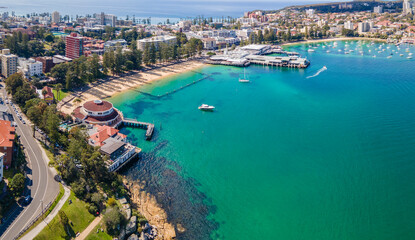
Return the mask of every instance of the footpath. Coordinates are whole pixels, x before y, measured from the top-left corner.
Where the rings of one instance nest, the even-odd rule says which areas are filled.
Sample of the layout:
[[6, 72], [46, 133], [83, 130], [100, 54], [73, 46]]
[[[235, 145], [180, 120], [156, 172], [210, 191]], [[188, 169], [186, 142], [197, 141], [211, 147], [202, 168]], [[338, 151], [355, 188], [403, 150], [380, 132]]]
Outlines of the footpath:
[[64, 204], [68, 199], [70, 195], [70, 190], [69, 188], [64, 186], [64, 189], [65, 191], [63, 196], [55, 207], [49, 215], [34, 228], [29, 232], [22, 237], [21, 240], [30, 240], [34, 238], [36, 236], [47, 226], [58, 213], [61, 208], [62, 208]]

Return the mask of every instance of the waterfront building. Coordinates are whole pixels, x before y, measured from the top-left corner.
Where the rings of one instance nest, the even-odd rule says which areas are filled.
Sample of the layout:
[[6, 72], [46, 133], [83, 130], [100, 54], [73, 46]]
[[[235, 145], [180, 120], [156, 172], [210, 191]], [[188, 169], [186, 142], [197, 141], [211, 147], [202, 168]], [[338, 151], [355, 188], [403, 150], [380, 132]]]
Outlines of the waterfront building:
[[110, 126], [115, 127], [122, 123], [122, 117], [120, 112], [116, 109], [113, 106], [111, 102], [100, 100], [90, 101], [86, 102], [81, 106], [75, 109], [73, 113], [74, 120], [77, 122], [82, 122], [88, 124], [106, 125]]
[[95, 125], [87, 131], [89, 136], [88, 143], [92, 146], [96, 147], [100, 147], [101, 154], [107, 155], [109, 159], [108, 167], [110, 171], [114, 171], [118, 169], [121, 165], [127, 162], [136, 156], [142, 150], [138, 148], [127, 142], [127, 136], [123, 134], [119, 133], [118, 129], [108, 126]]
[[148, 47], [154, 44], [155, 48], [158, 49], [160, 44], [164, 43], [165, 44], [169, 46], [175, 45], [177, 41], [176, 36], [164, 35], [166, 36], [158, 36], [149, 38], [141, 39], [137, 40], [137, 46], [139, 50], [144, 51], [144, 50], [148, 45]]
[[59, 12], [55, 11], [51, 14], [51, 22], [54, 23], [59, 23], [60, 21], [60, 16]]
[[14, 146], [15, 132], [15, 127], [13, 127], [11, 122], [9, 121], [4, 120], [0, 120], [0, 152], [4, 154], [3, 165], [7, 167], [10, 167], [12, 163]]
[[69, 58], [74, 59], [78, 58], [83, 55], [83, 37], [80, 35], [76, 33], [71, 33], [70, 35], [66, 37], [66, 52], [65, 56]]
[[7, 78], [11, 75], [17, 72], [17, 61], [18, 57], [16, 55], [12, 54], [10, 54], [10, 50], [8, 49], [3, 49], [2, 52], [1, 56], [0, 54], [1, 60], [1, 74], [6, 78]]
[[34, 76], [38, 76], [42, 75], [43, 71], [43, 66], [42, 62], [36, 61], [35, 59], [31, 58], [27, 59], [23, 58], [19, 58], [18, 60], [19, 70], [23, 73], [26, 78], [30, 78]]

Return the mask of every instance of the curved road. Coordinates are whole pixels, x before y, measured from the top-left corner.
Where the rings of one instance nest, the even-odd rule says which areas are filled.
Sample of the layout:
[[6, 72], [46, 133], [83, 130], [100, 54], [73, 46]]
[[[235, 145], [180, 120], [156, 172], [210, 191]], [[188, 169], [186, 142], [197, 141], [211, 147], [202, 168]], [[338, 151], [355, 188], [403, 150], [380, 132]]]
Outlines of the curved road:
[[[8, 106], [10, 111], [13, 115], [15, 122], [19, 125], [16, 128], [16, 133], [20, 136], [20, 140], [26, 150], [26, 154], [28, 155], [29, 161], [27, 177], [32, 180], [28, 187], [31, 195], [33, 199], [29, 205], [24, 207], [18, 206], [7, 218], [5, 222], [0, 229], [0, 239], [14, 239], [21, 230], [37, 216], [48, 203], [54, 200], [59, 191], [59, 184], [54, 179], [54, 175], [48, 165], [48, 160], [38, 143], [33, 137], [33, 132], [30, 126], [21, 122], [9, 104]], [[3, 96], [6, 96], [3, 88]]]

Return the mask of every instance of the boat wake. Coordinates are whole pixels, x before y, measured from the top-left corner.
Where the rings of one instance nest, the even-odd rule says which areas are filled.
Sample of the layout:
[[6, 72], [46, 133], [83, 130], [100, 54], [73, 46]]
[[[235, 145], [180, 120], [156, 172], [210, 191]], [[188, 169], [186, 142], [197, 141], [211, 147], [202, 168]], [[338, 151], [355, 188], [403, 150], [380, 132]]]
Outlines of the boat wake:
[[322, 72], [328, 69], [326, 68], [328, 67], [324, 66], [319, 70], [314, 74], [314, 75], [306, 77], [308, 80], [308, 78], [312, 78], [317, 76]]

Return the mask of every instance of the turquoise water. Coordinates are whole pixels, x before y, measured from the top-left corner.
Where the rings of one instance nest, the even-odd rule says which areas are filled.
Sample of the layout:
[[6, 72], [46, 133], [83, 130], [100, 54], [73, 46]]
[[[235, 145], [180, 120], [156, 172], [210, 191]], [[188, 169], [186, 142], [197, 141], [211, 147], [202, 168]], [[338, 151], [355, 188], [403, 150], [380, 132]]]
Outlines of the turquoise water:
[[[237, 78], [243, 75], [243, 69], [234, 67], [210, 66], [197, 70], [205, 74], [212, 74], [208, 78], [172, 94], [158, 98], [131, 91], [109, 100], [128, 117], [156, 123], [157, 132], [152, 142], [145, 142], [143, 129], [123, 129], [135, 143], [146, 152], [144, 158], [125, 173], [133, 179], [146, 180], [152, 192], [161, 191], [159, 199], [170, 212], [169, 218], [173, 222], [181, 222], [188, 231], [179, 236], [185, 239], [249, 239], [413, 239], [415, 235], [415, 75], [414, 61], [406, 58], [405, 47], [401, 47], [402, 57], [393, 52], [397, 47], [392, 45], [382, 53], [374, 52], [379, 43], [362, 42], [363, 56], [359, 52], [358, 42], [349, 42], [350, 55], [336, 50], [345, 48], [345, 42], [339, 42], [338, 47], [328, 54], [321, 44], [292, 46], [288, 50], [300, 52], [311, 60], [311, 66], [305, 70], [252, 66], [246, 69], [251, 84], [240, 84]], [[159, 95], [201, 78], [202, 74], [190, 72], [146, 86], [142, 91]], [[216, 106], [215, 113], [201, 112], [196, 108], [203, 103]], [[306, 78], [316, 74], [324, 65], [328, 69], [314, 77]], [[316, 46], [315, 52], [306, 52], [310, 46]]]

